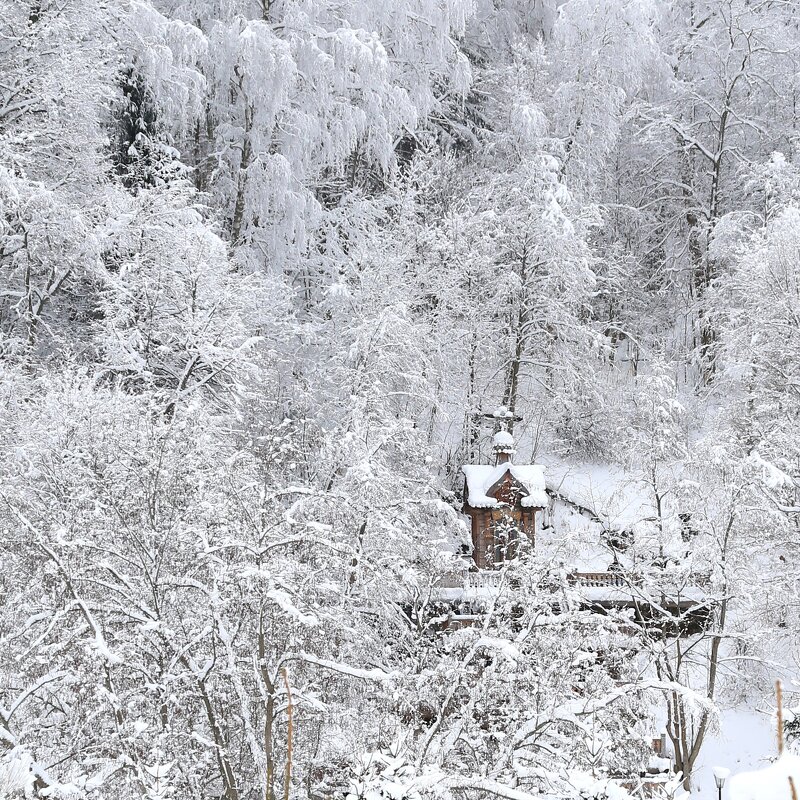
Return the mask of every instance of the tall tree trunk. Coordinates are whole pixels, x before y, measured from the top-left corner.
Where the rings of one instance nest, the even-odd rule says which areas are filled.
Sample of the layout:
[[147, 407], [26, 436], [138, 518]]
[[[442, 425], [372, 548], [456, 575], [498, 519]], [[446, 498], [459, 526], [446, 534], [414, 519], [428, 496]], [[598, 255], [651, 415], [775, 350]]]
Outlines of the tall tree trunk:
[[273, 733], [275, 714], [275, 687], [268, 670], [266, 650], [266, 638], [263, 625], [264, 619], [262, 607], [259, 618], [259, 629], [257, 646], [258, 654], [259, 671], [264, 687], [265, 694], [264, 725], [264, 747], [266, 763], [266, 770], [264, 788], [264, 800], [274, 800], [274, 791], [273, 787], [275, 768], [273, 752]]
[[245, 102], [244, 134], [240, 164], [238, 169], [237, 190], [232, 223], [231, 240], [232, 247], [236, 248], [242, 244], [242, 235], [248, 179], [248, 169], [252, 160], [252, 140], [251, 136], [254, 110], [252, 104]]
[[[529, 307], [526, 287], [529, 262], [528, 244], [523, 245], [518, 275], [521, 288], [514, 323], [514, 342], [512, 354], [508, 362], [504, 393], [503, 402], [510, 412], [514, 413], [517, 405], [521, 364], [525, 353], [525, 348], [528, 332], [529, 314]], [[514, 419], [510, 418], [508, 428], [513, 434]]]

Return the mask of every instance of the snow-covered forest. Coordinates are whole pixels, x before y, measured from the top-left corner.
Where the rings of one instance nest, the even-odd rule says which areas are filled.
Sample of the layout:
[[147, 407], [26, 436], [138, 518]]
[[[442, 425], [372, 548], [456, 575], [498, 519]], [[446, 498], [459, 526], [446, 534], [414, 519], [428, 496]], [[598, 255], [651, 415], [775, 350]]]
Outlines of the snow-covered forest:
[[[210, 800], [507, 800], [713, 796], [699, 773], [726, 734], [731, 748], [754, 737], [748, 718], [773, 728], [774, 680], [784, 680], [788, 748], [800, 727], [800, 584], [800, 4], [794, 0], [0, 0], [0, 797]], [[537, 512], [537, 542], [494, 570], [489, 590], [470, 572], [477, 612], [453, 624], [461, 585], [450, 579], [471, 549], [461, 466], [487, 464], [514, 441], [516, 463], [544, 465], [549, 507]], [[630, 608], [598, 609], [575, 574], [609, 566], [652, 618], [646, 625]], [[681, 615], [687, 602], [706, 616], [689, 631]]]

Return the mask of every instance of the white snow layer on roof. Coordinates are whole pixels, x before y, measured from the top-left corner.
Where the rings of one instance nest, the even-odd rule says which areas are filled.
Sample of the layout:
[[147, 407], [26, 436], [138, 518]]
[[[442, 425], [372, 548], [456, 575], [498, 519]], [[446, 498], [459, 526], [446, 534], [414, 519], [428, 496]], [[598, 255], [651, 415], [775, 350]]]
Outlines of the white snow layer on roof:
[[461, 468], [466, 477], [468, 493], [467, 499], [469, 504], [476, 508], [491, 508], [500, 506], [496, 499], [487, 495], [488, 490], [509, 471], [514, 479], [522, 485], [527, 493], [521, 500], [522, 507], [530, 507], [541, 508], [547, 506], [546, 485], [543, 467], [539, 465], [518, 465], [510, 463], [504, 463], [496, 466], [482, 465], [466, 465]]
[[623, 530], [657, 515], [648, 486], [642, 474], [626, 471], [616, 466], [586, 463], [574, 464], [546, 461], [548, 488], [566, 499], [591, 511], [610, 529]]
[[506, 431], [499, 431], [494, 435], [493, 440], [494, 447], [506, 447], [513, 448], [515, 443], [512, 434]]

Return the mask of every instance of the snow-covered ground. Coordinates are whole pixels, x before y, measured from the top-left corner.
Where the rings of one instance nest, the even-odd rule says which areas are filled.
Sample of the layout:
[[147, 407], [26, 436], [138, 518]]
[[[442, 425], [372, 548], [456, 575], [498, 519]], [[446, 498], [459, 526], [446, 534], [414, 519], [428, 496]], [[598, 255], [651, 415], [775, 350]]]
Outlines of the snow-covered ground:
[[718, 796], [713, 774], [713, 767], [724, 767], [732, 770], [723, 793], [723, 798], [727, 799], [729, 782], [739, 773], [764, 768], [777, 754], [777, 749], [774, 718], [768, 713], [746, 708], [735, 708], [722, 711], [718, 733], [706, 739], [700, 757], [700, 765], [694, 776], [692, 797], [710, 800]]

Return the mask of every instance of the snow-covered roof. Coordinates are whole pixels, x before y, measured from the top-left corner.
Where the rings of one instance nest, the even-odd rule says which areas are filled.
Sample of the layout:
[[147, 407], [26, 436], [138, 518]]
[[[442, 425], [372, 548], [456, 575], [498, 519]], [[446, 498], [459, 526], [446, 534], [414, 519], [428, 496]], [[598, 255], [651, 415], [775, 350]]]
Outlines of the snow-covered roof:
[[467, 480], [467, 502], [475, 508], [492, 508], [501, 505], [498, 500], [486, 494], [507, 472], [528, 492], [521, 500], [521, 506], [526, 507], [544, 508], [547, 504], [546, 485], [543, 467], [539, 465], [519, 465], [511, 463], [503, 463], [495, 466], [485, 465], [466, 465], [461, 468]]
[[498, 431], [493, 438], [493, 445], [495, 449], [510, 450], [514, 448], [515, 444], [512, 434], [506, 431]]
[[593, 512], [606, 528], [620, 530], [633, 527], [639, 523], [654, 519], [657, 513], [652, 498], [652, 494], [643, 475], [634, 470], [627, 471], [615, 466], [589, 463], [569, 464], [552, 459], [546, 462], [548, 486], [554, 493]]

